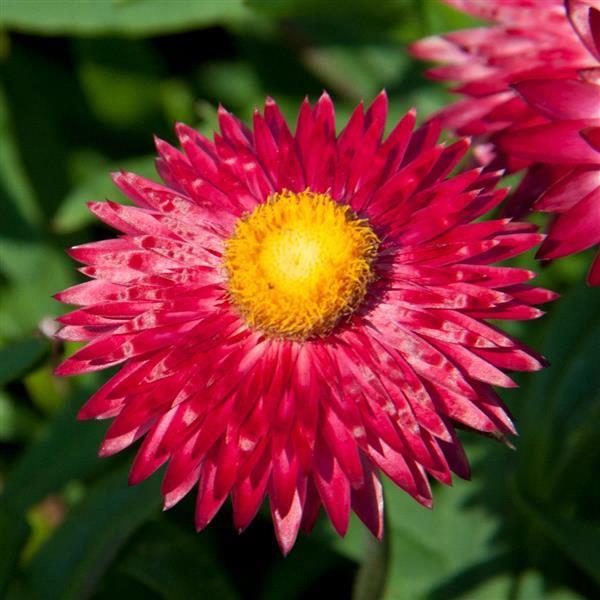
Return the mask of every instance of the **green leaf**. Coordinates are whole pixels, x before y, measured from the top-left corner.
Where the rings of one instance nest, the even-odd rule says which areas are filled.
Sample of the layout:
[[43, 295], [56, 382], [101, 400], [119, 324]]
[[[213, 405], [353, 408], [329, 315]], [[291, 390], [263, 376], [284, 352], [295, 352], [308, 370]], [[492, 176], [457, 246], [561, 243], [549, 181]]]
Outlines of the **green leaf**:
[[384, 0], [374, 3], [369, 0], [347, 0], [343, 2], [324, 2], [320, 0], [246, 0], [249, 6], [271, 16], [287, 18], [301, 17], [320, 18], [328, 18], [340, 20], [362, 18], [361, 26], [367, 23], [375, 23], [381, 26], [396, 22], [406, 14], [406, 3], [398, 0]]
[[[7, 105], [11, 116], [11, 128], [29, 184], [35, 195], [41, 217], [40, 225], [44, 226], [69, 186], [66, 171], [68, 152], [68, 141], [74, 138], [82, 123], [82, 114], [85, 110], [73, 71], [65, 62], [53, 60], [51, 53], [37, 52], [29, 44], [15, 43], [11, 47], [10, 58], [2, 67]], [[8, 229], [3, 235], [31, 240], [32, 236], [15, 235]], [[27, 76], [31, 73], [35, 73], [35, 77]], [[3, 2], [2, 13], [5, 7]]]
[[[141, 128], [145, 123], [150, 131], [154, 124], [152, 120], [160, 111], [160, 85], [165, 70], [161, 56], [148, 41], [113, 38], [107, 39], [88, 39], [76, 40], [74, 44], [78, 63], [76, 68], [82, 85], [82, 89], [93, 112], [105, 126], [116, 129], [123, 129], [136, 125]], [[105, 93], [110, 88], [110, 94]]]
[[210, 531], [199, 534], [188, 533], [163, 519], [146, 527], [127, 548], [118, 565], [118, 570], [141, 582], [167, 600], [186, 600], [192, 598], [216, 598], [224, 600], [232, 599], [237, 597], [222, 567], [216, 559], [214, 547], [209, 543]]
[[360, 563], [363, 559], [365, 553], [365, 549], [369, 547], [371, 534], [361, 521], [358, 518], [355, 513], [351, 513], [349, 525], [346, 535], [342, 538], [335, 531], [329, 520], [324, 518], [318, 519], [314, 530], [311, 534], [311, 539], [318, 539], [321, 543], [330, 547], [335, 551], [344, 557], [354, 562]]
[[0, 349], [0, 387], [25, 375], [35, 367], [49, 350], [49, 345], [47, 341], [40, 338], [31, 338], [8, 344]]
[[225, 24], [230, 20], [241, 20], [247, 11], [242, 0], [173, 0], [169, 2], [162, 0], [78, 0], [74, 2], [55, 0], [4, 0], [2, 7], [4, 26], [14, 30], [49, 35], [88, 35], [111, 34], [138, 35], [155, 35]]
[[249, 109], [254, 105], [259, 106], [264, 103], [266, 93], [253, 64], [245, 61], [212, 61], [204, 64], [199, 71], [198, 79], [205, 91], [225, 105], [229, 110], [242, 111]]
[[[542, 350], [551, 362], [551, 366], [533, 378], [530, 386], [524, 390], [519, 422], [523, 434], [519, 443], [519, 482], [529, 496], [549, 499], [561, 486], [558, 478], [572, 469], [571, 457], [581, 455], [577, 450], [578, 439], [584, 442], [588, 434], [584, 433], [600, 408], [600, 372], [597, 368], [597, 349], [600, 345], [600, 316], [596, 308], [600, 303], [600, 290], [587, 288], [583, 284], [558, 302], [551, 313]], [[584, 473], [575, 465], [575, 474], [585, 477]]]
[[28, 336], [37, 329], [41, 320], [45, 318], [53, 318], [65, 310], [51, 295], [75, 283], [75, 273], [65, 252], [46, 243], [4, 239], [0, 239], [0, 273], [5, 279], [0, 278], [0, 333], [8, 338], [16, 338]]
[[28, 537], [29, 529], [22, 516], [9, 510], [6, 506], [0, 502], [0, 597], [3, 593], [10, 581], [14, 568], [17, 563]]
[[90, 201], [101, 201], [109, 198], [117, 201], [128, 202], [127, 200], [114, 184], [110, 176], [110, 172], [119, 170], [132, 171], [144, 177], [158, 179], [154, 164], [154, 157], [148, 156], [128, 159], [112, 165], [101, 164], [94, 169], [82, 180], [80, 184], [73, 188], [61, 204], [53, 220], [53, 229], [59, 233], [70, 233], [78, 230], [93, 222], [97, 222], [97, 218], [89, 211], [86, 203]]
[[438, 34], [463, 29], [475, 27], [487, 24], [485, 21], [476, 18], [468, 14], [464, 11], [459, 10], [447, 5], [441, 1], [430, 1], [422, 2], [419, 0], [412, 0], [416, 10], [420, 14], [424, 27], [423, 33], [415, 37]]
[[[542, 350], [551, 361], [551, 367], [538, 374], [533, 378], [530, 392], [535, 394], [538, 402], [528, 403], [528, 407], [532, 408], [541, 413], [547, 413], [545, 406], [545, 400], [555, 387], [557, 382], [562, 378], [563, 368], [572, 358], [580, 347], [582, 333], [589, 332], [590, 328], [600, 321], [600, 315], [597, 309], [600, 298], [600, 289], [589, 288], [582, 283], [553, 304], [551, 311], [545, 318], [547, 323]], [[552, 366], [560, 364], [561, 368]]]
[[61, 490], [69, 481], [98, 472], [105, 465], [96, 455], [106, 425], [98, 422], [89, 422], [83, 423], [76, 421], [76, 414], [81, 404], [81, 396], [87, 397], [91, 390], [84, 390], [69, 400], [66, 409], [55, 417], [50, 423], [47, 430], [41, 439], [28, 447], [10, 473], [6, 481], [2, 498], [5, 503], [22, 512], [45, 497], [49, 493]]
[[193, 123], [198, 119], [195, 113], [195, 99], [194, 94], [187, 82], [182, 79], [171, 78], [167, 80], [162, 81], [160, 87], [160, 102], [166, 121], [170, 123], [176, 122]]
[[0, 199], [2, 207], [2, 235], [10, 235], [11, 237], [29, 235], [38, 228], [41, 222], [41, 214], [33, 190], [30, 185], [17, 150], [12, 129], [4, 90], [0, 89], [0, 154], [2, 158], [0, 162]]
[[119, 550], [138, 527], [160, 508], [159, 478], [154, 477], [137, 486], [128, 487], [126, 472], [120, 471], [108, 476], [91, 488], [86, 497], [71, 513], [50, 539], [33, 558], [30, 569], [32, 586], [37, 598], [60, 598], [65, 600], [90, 597], [97, 583], [117, 555]]
[[66, 402], [65, 393], [68, 384], [63, 380], [54, 376], [51, 363], [45, 365], [28, 374], [22, 381], [32, 402], [43, 414], [55, 414], [64, 407]]
[[[600, 345], [599, 291], [581, 286], [570, 291], [551, 307], [545, 323], [541, 323], [544, 341], [536, 346], [551, 360], [551, 366], [543, 372], [528, 376], [530, 384], [510, 393], [520, 434], [516, 441], [518, 452], [510, 459], [503, 459], [498, 452], [488, 451], [482, 487], [476, 498], [499, 518], [498, 537], [511, 545], [514, 560], [523, 561], [527, 566], [541, 568], [545, 581], [556, 579], [578, 567], [598, 581], [600, 558], [593, 545], [598, 535], [597, 508], [600, 497], [598, 486], [590, 485], [590, 474], [598, 471], [600, 452], [597, 423], [600, 416], [600, 374], [597, 368], [597, 349]], [[524, 598], [536, 597], [526, 585]], [[539, 598], [547, 598], [545, 590]]]
[[[435, 507], [433, 511], [426, 510], [396, 486], [386, 481], [386, 509], [390, 525], [386, 533], [390, 538], [389, 572], [384, 596], [386, 600], [401, 598], [424, 598], [438, 590], [436, 597], [458, 597], [471, 592], [479, 585], [502, 574], [506, 566], [502, 549], [493, 540], [493, 535], [498, 525], [497, 521], [486, 513], [483, 507], [468, 504], [467, 500], [472, 491], [469, 482], [455, 480], [453, 488], [435, 487]], [[452, 595], [441, 590], [452, 590]]]
[[9, 395], [0, 390], [0, 442], [13, 441], [30, 438], [37, 432], [39, 425], [38, 419], [29, 408], [12, 399]]
[[555, 514], [551, 514], [548, 510], [532, 503], [522, 496], [515, 490], [514, 494], [517, 506], [526, 516], [534, 521], [559, 548], [584, 571], [600, 585], [600, 533], [600, 527], [598, 523], [587, 522], [571, 518], [564, 518]]
[[94, 591], [93, 600], [111, 600], [125, 598], [128, 600], [160, 600], [160, 596], [156, 594], [146, 586], [130, 577], [119, 572], [115, 572], [114, 569], [104, 575], [98, 585], [97, 590]]
[[381, 43], [350, 46], [325, 44], [307, 47], [302, 50], [301, 57], [305, 66], [322, 80], [328, 88], [356, 101], [372, 99], [384, 88], [399, 83], [406, 72], [409, 60], [403, 48], [395, 43]]
[[539, 572], [532, 571], [528, 571], [519, 577], [517, 584], [517, 593], [512, 596], [517, 600], [584, 600], [583, 596], [581, 596], [573, 591], [563, 588], [555, 588], [548, 590], [543, 577]]

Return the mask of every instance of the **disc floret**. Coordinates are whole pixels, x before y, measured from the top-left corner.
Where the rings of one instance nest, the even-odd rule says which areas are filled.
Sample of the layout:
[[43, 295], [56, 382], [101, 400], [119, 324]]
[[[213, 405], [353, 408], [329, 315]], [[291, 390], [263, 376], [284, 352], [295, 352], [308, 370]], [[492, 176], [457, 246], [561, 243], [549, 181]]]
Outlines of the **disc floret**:
[[373, 279], [373, 263], [376, 258], [379, 240], [366, 219], [359, 219], [349, 206], [337, 202], [325, 193], [314, 193], [308, 189], [299, 193], [285, 191], [273, 195], [251, 213], [238, 221], [233, 236], [227, 241], [224, 261], [231, 298], [250, 326], [275, 336], [298, 339], [305, 339], [327, 335], [343, 317], [352, 314], [364, 299], [369, 284]]

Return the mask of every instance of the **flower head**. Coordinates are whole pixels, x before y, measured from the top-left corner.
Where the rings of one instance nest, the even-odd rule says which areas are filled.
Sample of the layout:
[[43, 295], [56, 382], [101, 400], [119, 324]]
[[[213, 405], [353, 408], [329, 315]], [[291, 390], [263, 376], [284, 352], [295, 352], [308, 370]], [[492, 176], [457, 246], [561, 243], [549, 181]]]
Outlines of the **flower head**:
[[469, 147], [462, 139], [449, 147], [438, 145], [439, 127], [433, 122], [413, 132], [415, 113], [410, 111], [384, 139], [387, 99], [382, 93], [366, 112], [360, 104], [341, 133], [336, 135], [333, 101], [324, 93], [315, 106], [303, 102], [293, 135], [273, 100], [268, 100], [263, 115], [255, 112], [252, 132], [224, 109], [219, 109], [220, 132], [210, 141], [185, 125], [176, 126], [183, 153], [158, 140], [158, 167], [166, 186], [126, 173], [117, 173], [113, 179], [137, 207], [107, 202], [89, 204], [94, 214], [122, 233], [120, 237], [71, 248], [71, 256], [87, 265], [80, 270], [94, 279], [59, 293], [58, 299], [81, 307], [62, 318], [61, 338], [89, 342], [60, 366], [57, 373], [67, 376], [122, 364], [121, 370], [91, 397], [80, 413], [82, 418], [113, 418], [100, 453], [114, 454], [144, 436], [131, 472], [131, 483], [140, 482], [168, 461], [162, 491], [168, 508], [197, 486], [196, 526], [203, 529], [231, 495], [235, 527], [245, 529], [268, 494], [277, 539], [285, 553], [293, 546], [300, 527], [310, 530], [322, 505], [337, 531], [343, 535], [352, 509], [378, 538], [383, 534], [383, 500], [379, 472], [383, 472], [424, 506], [433, 504], [427, 474], [450, 484], [452, 471], [468, 478], [469, 467], [454, 430], [455, 424], [495, 435], [514, 433], [512, 422], [492, 386], [514, 386], [505, 370], [537, 370], [544, 364], [542, 359], [484, 319], [533, 319], [542, 313], [531, 305], [551, 300], [553, 293], [526, 284], [533, 272], [490, 265], [537, 245], [542, 239], [533, 226], [504, 219], [476, 221], [503, 200], [505, 191], [493, 189], [501, 174], [476, 169], [448, 178]]
[[[598, 141], [600, 122], [600, 1], [593, 0], [517, 0], [510, 2], [463, 0], [445, 0], [459, 9], [497, 22], [496, 26], [448, 34], [418, 42], [412, 50], [420, 57], [448, 61], [452, 66], [433, 69], [430, 74], [438, 78], [459, 80], [463, 83], [456, 91], [466, 95], [465, 99], [441, 111], [445, 124], [460, 133], [481, 136], [482, 145], [476, 153], [482, 163], [490, 162], [491, 167], [506, 166], [513, 171], [529, 167], [522, 183], [506, 204], [505, 213], [519, 217], [531, 209], [559, 214], [550, 227], [548, 237], [538, 254], [541, 259], [559, 258], [600, 244], [600, 153]], [[598, 254], [588, 275], [590, 285], [600, 285], [600, 254]]]
[[[600, 2], [594, 7], [589, 0], [579, 0], [568, 4], [570, 19], [579, 36], [596, 60], [595, 66], [582, 72], [580, 79], [557, 80], [553, 79], [535, 79], [518, 83], [513, 86], [527, 104], [544, 121], [532, 126], [526, 126], [500, 136], [497, 143], [504, 153], [541, 164], [530, 172], [521, 186], [516, 200], [523, 199], [535, 210], [558, 214], [550, 228], [547, 238], [538, 252], [538, 258], [554, 259], [584, 250], [600, 243]], [[600, 254], [599, 250], [588, 274], [589, 285], [600, 285]], [[533, 181], [541, 171], [544, 184], [542, 194], [535, 194]], [[513, 209], [518, 209], [518, 202], [513, 204]]]
[[510, 131], [514, 128], [537, 123], [541, 120], [537, 112], [528, 105], [511, 86], [516, 83], [533, 79], [577, 79], [579, 70], [595, 66], [596, 61], [571, 25], [562, 0], [443, 0], [448, 4], [474, 16], [493, 21], [494, 25], [453, 32], [420, 40], [411, 46], [412, 53], [419, 58], [445, 63], [428, 71], [430, 78], [460, 83], [453, 91], [462, 95], [463, 99], [441, 110], [438, 115], [444, 125], [461, 135], [479, 136], [481, 144], [477, 150], [478, 157], [482, 163], [493, 161], [494, 165], [517, 170], [529, 164], [512, 156], [497, 156], [495, 134]]
[[[533, 195], [532, 209], [557, 214], [549, 229], [547, 238], [536, 255], [542, 259], [560, 258], [600, 244], [600, 85], [587, 81], [572, 80], [561, 82], [550, 80], [532, 80], [514, 86], [531, 106], [548, 117], [549, 123], [524, 128], [509, 135], [500, 137], [497, 143], [507, 152], [523, 158], [551, 163], [542, 169], [550, 175], [545, 177], [546, 189], [538, 196]], [[588, 275], [589, 285], [600, 285], [600, 251], [596, 256]], [[530, 192], [530, 180], [542, 168], [538, 167], [523, 183], [518, 197], [524, 198], [526, 192]]]

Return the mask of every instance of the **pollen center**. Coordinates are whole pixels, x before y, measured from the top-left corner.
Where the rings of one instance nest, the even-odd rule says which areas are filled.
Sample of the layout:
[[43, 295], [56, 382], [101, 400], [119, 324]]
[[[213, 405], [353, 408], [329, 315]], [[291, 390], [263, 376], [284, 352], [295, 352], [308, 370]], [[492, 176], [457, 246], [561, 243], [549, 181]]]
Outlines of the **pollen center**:
[[295, 339], [306, 339], [328, 334], [342, 317], [350, 315], [364, 299], [369, 284], [373, 278], [373, 265], [380, 241], [366, 220], [358, 218], [348, 206], [336, 202], [327, 194], [317, 194], [307, 190], [299, 193], [284, 192], [273, 195], [250, 214], [240, 219], [231, 238], [227, 241], [224, 258], [230, 296], [249, 325], [272, 335]]

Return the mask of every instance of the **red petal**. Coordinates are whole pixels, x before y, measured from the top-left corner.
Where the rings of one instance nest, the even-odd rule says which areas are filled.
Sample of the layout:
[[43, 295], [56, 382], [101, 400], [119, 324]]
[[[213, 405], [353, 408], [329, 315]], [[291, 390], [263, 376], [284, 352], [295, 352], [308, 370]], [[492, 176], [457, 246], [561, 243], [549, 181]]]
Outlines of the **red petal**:
[[528, 80], [515, 84], [514, 87], [533, 108], [553, 120], [600, 119], [600, 87], [576, 79], [563, 79], [561, 80]]
[[232, 493], [233, 515], [235, 528], [239, 532], [243, 531], [253, 519], [265, 497], [267, 486], [270, 478], [271, 470], [270, 450], [264, 445], [257, 449], [259, 460], [247, 476], [241, 479], [233, 488]]
[[223, 504], [227, 496], [227, 492], [217, 493], [215, 482], [218, 466], [218, 458], [219, 447], [215, 446], [207, 456], [202, 464], [200, 478], [198, 495], [195, 510], [195, 520], [196, 530], [200, 531], [208, 525]]
[[587, 279], [589, 286], [600, 286], [600, 250], [596, 255], [594, 260], [590, 268]]
[[340, 536], [345, 535], [348, 526], [350, 513], [350, 486], [347, 478], [333, 454], [322, 442], [317, 445], [315, 456], [315, 469], [313, 473], [313, 479], [324, 507], [334, 527]]
[[289, 511], [282, 513], [278, 508], [274, 502], [273, 496], [271, 496], [271, 511], [276, 537], [283, 554], [287, 555], [292, 548], [297, 537], [302, 520], [307, 484], [305, 479], [303, 479], [297, 484]]
[[357, 515], [378, 540], [382, 540], [384, 529], [384, 499], [382, 486], [377, 473], [367, 457], [361, 456], [365, 478], [363, 485], [358, 488], [353, 488], [351, 492], [351, 504], [352, 508]]
[[592, 52], [597, 59], [600, 60], [600, 8], [594, 5], [594, 0], [567, 0], [566, 5], [569, 18], [574, 28], [590, 52]]
[[550, 163], [577, 164], [597, 164], [599, 160], [598, 152], [585, 142], [580, 135], [581, 130], [590, 125], [590, 120], [572, 120], [553, 122], [548, 124], [522, 129], [504, 134], [498, 141], [501, 148], [505, 151], [526, 159]]
[[596, 150], [600, 153], [600, 127], [591, 127], [589, 128], [584, 128], [581, 132], [582, 137]]
[[600, 187], [595, 190], [566, 212], [561, 214], [552, 226], [547, 239], [539, 250], [537, 257], [544, 259], [559, 258], [583, 250], [600, 242]]
[[201, 470], [201, 461], [193, 456], [193, 449], [196, 439], [193, 435], [179, 450], [175, 452], [170, 461], [163, 481], [161, 491], [164, 498], [164, 506], [165, 510], [170, 508], [176, 504], [191, 491], [198, 481]]
[[534, 208], [539, 211], [550, 212], [564, 212], [571, 208], [583, 198], [597, 188], [600, 188], [600, 168], [583, 168], [581, 169], [575, 169], [552, 185], [534, 204]]

